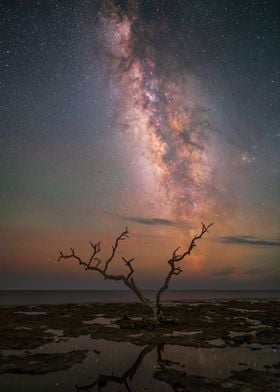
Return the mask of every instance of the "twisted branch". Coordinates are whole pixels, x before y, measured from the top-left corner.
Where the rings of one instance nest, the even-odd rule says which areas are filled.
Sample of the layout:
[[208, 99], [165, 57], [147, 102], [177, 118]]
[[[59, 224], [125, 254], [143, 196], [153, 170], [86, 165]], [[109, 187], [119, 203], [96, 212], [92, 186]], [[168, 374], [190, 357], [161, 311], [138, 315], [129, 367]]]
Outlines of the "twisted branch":
[[123, 260], [125, 265], [129, 268], [129, 272], [126, 278], [128, 281], [129, 279], [132, 275], [134, 272], [134, 270], [131, 264], [132, 262], [133, 260], [134, 262], [134, 258], [133, 258], [129, 260], [126, 260], [123, 256], [122, 258]]
[[164, 291], [168, 289], [168, 286], [172, 276], [175, 275], [179, 275], [182, 271], [182, 269], [176, 265], [176, 263], [184, 259], [185, 257], [190, 255], [193, 249], [196, 245], [196, 241], [202, 238], [205, 233], [209, 232], [209, 228], [215, 223], [208, 224], [210, 225], [205, 225], [204, 223], [200, 224], [202, 225], [200, 234], [194, 236], [190, 243], [188, 248], [181, 254], [177, 253], [180, 248], [180, 247], [176, 248], [173, 252], [172, 256], [168, 261], [169, 266], [170, 264], [170, 269], [168, 274], [165, 279], [164, 283], [158, 291], [156, 297], [156, 304], [158, 311], [159, 314], [160, 312], [160, 302], [161, 296]]
[[117, 238], [114, 245], [112, 247], [112, 253], [110, 257], [107, 260], [105, 264], [104, 271], [105, 273], [107, 270], [110, 262], [111, 262], [115, 255], [116, 251], [118, 247], [119, 241], [125, 240], [125, 239], [129, 238], [128, 233], [128, 231], [127, 226], [125, 230], [125, 231], [121, 233], [122, 234], [118, 237]]
[[88, 261], [82, 260], [75, 252], [74, 248], [70, 248], [71, 254], [64, 254], [61, 250], [58, 260], [59, 261], [63, 259], [73, 259], [77, 261], [85, 270], [92, 270], [97, 272], [102, 275], [104, 279], [112, 280], [117, 281], [121, 281], [136, 294], [140, 301], [147, 305], [152, 306], [150, 300], [146, 298], [137, 286], [132, 276], [134, 272], [132, 265], [134, 258], [128, 260], [122, 257], [125, 265], [129, 270], [128, 275], [118, 274], [120, 275], [108, 273], [108, 269], [109, 265], [114, 258], [119, 245], [119, 242], [129, 238], [128, 233], [127, 227], [116, 239], [114, 244], [112, 247], [112, 252], [109, 258], [105, 262], [100, 258], [95, 256], [101, 251], [101, 242], [96, 243], [90, 242], [93, 251]]

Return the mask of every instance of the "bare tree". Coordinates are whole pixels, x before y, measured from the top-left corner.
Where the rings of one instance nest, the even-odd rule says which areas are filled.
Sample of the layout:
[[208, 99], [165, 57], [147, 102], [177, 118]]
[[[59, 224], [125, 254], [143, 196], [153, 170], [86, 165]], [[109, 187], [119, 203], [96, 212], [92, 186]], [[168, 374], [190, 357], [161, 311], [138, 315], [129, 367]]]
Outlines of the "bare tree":
[[97, 272], [104, 277], [102, 278], [117, 281], [121, 281], [136, 294], [140, 301], [151, 308], [153, 312], [154, 319], [157, 323], [163, 320], [160, 302], [163, 292], [167, 290], [171, 279], [173, 275], [178, 275], [183, 271], [177, 264], [187, 256], [189, 256], [196, 245], [196, 241], [202, 238], [205, 233], [208, 232], [213, 223], [206, 225], [203, 223], [199, 234], [194, 236], [190, 242], [189, 246], [180, 254], [178, 252], [180, 247], [176, 248], [168, 261], [169, 267], [169, 271], [165, 279], [163, 284], [158, 291], [156, 295], [156, 299], [152, 300], [146, 297], [136, 284], [133, 277], [134, 271], [132, 264], [135, 258], [128, 259], [121, 257], [125, 265], [128, 269], [128, 274], [112, 274], [108, 272], [108, 269], [110, 264], [114, 258], [120, 242], [128, 238], [128, 230], [127, 228], [117, 237], [113, 246], [111, 254], [108, 259], [102, 260], [98, 255], [101, 250], [100, 242], [93, 244], [95, 243], [90, 242], [92, 249], [92, 253], [88, 261], [85, 261], [75, 253], [74, 248], [70, 248], [71, 253], [67, 255], [60, 251], [59, 261], [63, 259], [74, 259], [86, 270], [92, 270]]

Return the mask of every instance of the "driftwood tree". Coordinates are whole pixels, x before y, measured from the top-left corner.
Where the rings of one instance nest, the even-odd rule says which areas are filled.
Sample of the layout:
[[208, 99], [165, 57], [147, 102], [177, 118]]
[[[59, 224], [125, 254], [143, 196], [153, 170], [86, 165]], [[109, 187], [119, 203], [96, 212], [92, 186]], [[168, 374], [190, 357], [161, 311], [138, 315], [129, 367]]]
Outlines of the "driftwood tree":
[[157, 323], [163, 321], [163, 316], [161, 310], [161, 303], [160, 303], [162, 294], [167, 290], [171, 279], [173, 275], [179, 275], [182, 271], [178, 263], [183, 260], [186, 256], [190, 256], [193, 249], [196, 245], [196, 241], [202, 238], [205, 233], [208, 232], [213, 223], [206, 225], [203, 222], [200, 233], [194, 236], [185, 250], [179, 254], [178, 252], [180, 247], [176, 248], [173, 252], [171, 257], [167, 261], [169, 265], [169, 271], [161, 287], [157, 292], [155, 300], [152, 300], [146, 297], [136, 284], [133, 276], [134, 272], [133, 264], [134, 258], [128, 259], [122, 257], [123, 262], [128, 269], [128, 274], [112, 274], [108, 271], [110, 264], [114, 258], [120, 242], [128, 238], [128, 230], [127, 228], [117, 237], [113, 246], [111, 254], [108, 259], [104, 260], [99, 257], [99, 255], [101, 248], [100, 242], [93, 244], [95, 243], [90, 242], [92, 249], [92, 253], [88, 261], [86, 261], [76, 254], [74, 248], [70, 248], [71, 254], [64, 254], [61, 250], [58, 261], [65, 259], [75, 259], [86, 271], [89, 270], [95, 271], [102, 275], [104, 279], [107, 279], [117, 281], [122, 281], [127, 287], [133, 291], [141, 302], [152, 309], [154, 318]]

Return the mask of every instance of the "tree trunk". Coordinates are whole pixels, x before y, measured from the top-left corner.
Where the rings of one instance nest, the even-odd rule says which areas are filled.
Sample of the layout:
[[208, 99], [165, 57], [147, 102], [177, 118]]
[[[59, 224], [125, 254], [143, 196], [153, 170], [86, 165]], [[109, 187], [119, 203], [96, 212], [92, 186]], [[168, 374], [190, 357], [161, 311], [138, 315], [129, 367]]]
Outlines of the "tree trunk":
[[158, 324], [162, 322], [163, 320], [163, 316], [161, 311], [160, 304], [156, 302], [155, 301], [152, 305], [153, 317], [154, 321]]

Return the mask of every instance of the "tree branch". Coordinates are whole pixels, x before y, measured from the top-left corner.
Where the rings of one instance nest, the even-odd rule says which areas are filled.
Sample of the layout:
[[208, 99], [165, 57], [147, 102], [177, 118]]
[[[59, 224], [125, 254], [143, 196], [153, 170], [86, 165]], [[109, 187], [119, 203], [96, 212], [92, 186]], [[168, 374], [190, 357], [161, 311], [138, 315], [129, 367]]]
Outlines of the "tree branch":
[[134, 262], [134, 258], [133, 258], [129, 260], [126, 260], [123, 256], [122, 258], [125, 264], [129, 269], [129, 272], [126, 278], [128, 281], [129, 279], [132, 275], [134, 272], [134, 270], [131, 264], [132, 262], [133, 260]]
[[99, 242], [95, 244], [92, 243], [92, 241], [90, 241], [90, 244], [93, 249], [93, 252], [88, 264], [90, 268], [92, 261], [97, 261], [97, 265], [96, 263], [95, 267], [98, 267], [102, 261], [102, 260], [95, 256], [101, 251], [101, 245], [100, 247], [101, 242]]
[[77, 256], [74, 250], [74, 248], [70, 248], [71, 253], [67, 255], [60, 251], [60, 255], [58, 261], [65, 259], [75, 259], [79, 265], [83, 266], [85, 270], [92, 270], [97, 272], [102, 275], [104, 279], [112, 280], [117, 281], [121, 281], [137, 295], [141, 302], [152, 307], [151, 302], [148, 298], [145, 297], [141, 291], [137, 286], [132, 276], [134, 272], [132, 265], [134, 258], [128, 260], [123, 257], [122, 258], [129, 271], [127, 275], [119, 274], [120, 275], [112, 274], [108, 273], [108, 267], [111, 262], [115, 256], [117, 250], [119, 245], [119, 242], [129, 238], [127, 227], [116, 239], [114, 244], [112, 247], [112, 252], [109, 258], [105, 262], [105, 266], [101, 268], [100, 264], [103, 264], [103, 260], [95, 256], [101, 251], [101, 242], [95, 243], [89, 242], [93, 250], [92, 254], [89, 259], [89, 261], [85, 261], [81, 259], [81, 257]]
[[127, 226], [125, 230], [125, 231], [121, 233], [122, 234], [118, 237], [117, 238], [114, 245], [112, 247], [112, 253], [110, 257], [109, 257], [105, 263], [104, 272], [106, 273], [107, 270], [110, 262], [111, 262], [115, 255], [116, 251], [118, 247], [119, 241], [125, 240], [125, 239], [129, 238]]
[[180, 248], [180, 247], [176, 248], [173, 252], [172, 256], [168, 261], [169, 266], [170, 264], [170, 269], [161, 288], [158, 291], [156, 297], [156, 305], [158, 309], [158, 313], [160, 311], [159, 309], [160, 303], [160, 299], [163, 292], [168, 289], [168, 286], [171, 279], [173, 275], [179, 275], [182, 271], [181, 267], [176, 266], [176, 263], [184, 259], [185, 257], [190, 255], [193, 249], [196, 245], [196, 241], [202, 238], [205, 233], [209, 232], [209, 228], [215, 223], [208, 224], [210, 225], [204, 225], [206, 224], [202, 223], [201, 232], [193, 237], [187, 249], [181, 254], [177, 254], [177, 253]]

